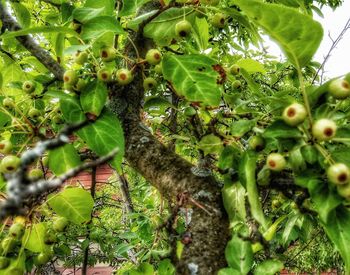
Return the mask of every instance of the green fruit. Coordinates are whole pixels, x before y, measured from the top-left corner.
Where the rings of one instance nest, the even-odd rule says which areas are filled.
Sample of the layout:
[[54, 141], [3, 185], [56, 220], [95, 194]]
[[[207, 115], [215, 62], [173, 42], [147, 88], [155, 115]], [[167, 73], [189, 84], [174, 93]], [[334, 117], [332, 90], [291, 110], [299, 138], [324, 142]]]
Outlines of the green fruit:
[[271, 205], [273, 209], [276, 209], [280, 207], [281, 206], [281, 202], [277, 199], [273, 199], [275, 200], [272, 200]]
[[82, 52], [83, 51], [78, 51], [77, 53], [76, 51], [75, 58], [75, 63], [81, 65], [82, 65], [87, 61], [88, 57], [88, 53], [84, 51]]
[[3, 140], [1, 141], [0, 142], [0, 153], [2, 154], [6, 154], [10, 153], [13, 147], [12, 143], [10, 142], [12, 141], [7, 140]]
[[44, 175], [42, 169], [36, 168], [35, 168], [31, 170], [30, 171], [28, 175], [29, 179], [34, 180], [36, 180], [42, 178]]
[[49, 161], [49, 157], [47, 156], [43, 156], [42, 159], [42, 164], [45, 166], [47, 166]]
[[348, 200], [350, 200], [350, 185], [349, 183], [347, 184], [341, 185], [337, 185], [337, 190], [339, 195], [344, 198]]
[[326, 141], [330, 140], [336, 135], [337, 127], [336, 123], [333, 121], [329, 119], [320, 119], [315, 122], [314, 123], [312, 127], [312, 133], [315, 139], [317, 139], [319, 141]]
[[10, 263], [10, 259], [2, 256], [0, 256], [0, 269], [4, 269], [8, 267]]
[[57, 237], [55, 233], [50, 230], [49, 230], [45, 232], [44, 239], [44, 243], [48, 245], [51, 245], [57, 242]]
[[297, 103], [293, 103], [284, 109], [282, 116], [283, 119], [285, 123], [291, 126], [296, 126], [302, 123], [303, 123], [307, 116], [307, 112], [305, 107], [304, 106], [304, 105]]
[[117, 82], [121, 85], [126, 85], [132, 82], [133, 78], [131, 71], [127, 69], [120, 69], [116, 72], [116, 76]]
[[253, 136], [249, 139], [248, 144], [249, 148], [253, 149], [251, 150], [259, 151], [263, 150], [265, 146], [265, 140], [260, 136]]
[[63, 78], [64, 83], [72, 86], [76, 84], [78, 80], [78, 76], [76, 72], [77, 71], [72, 70], [68, 70], [64, 73]]
[[22, 86], [22, 90], [27, 93], [32, 93], [35, 89], [35, 83], [32, 81], [25, 81]]
[[226, 15], [222, 13], [216, 13], [216, 15], [215, 13], [211, 19], [211, 24], [215, 27], [219, 28], [223, 28], [225, 27], [227, 23], [226, 19]]
[[25, 274], [25, 271], [23, 269], [19, 268], [12, 268], [10, 269], [5, 271], [4, 275], [21, 275]]
[[21, 162], [19, 158], [13, 155], [8, 155], [3, 158], [0, 165], [0, 171], [3, 173], [12, 173], [16, 171], [16, 170], [19, 166]]
[[345, 164], [341, 163], [337, 163], [332, 165], [327, 169], [327, 176], [329, 181], [334, 184], [339, 185], [343, 185], [349, 183], [350, 175], [350, 171], [348, 167]]
[[241, 81], [237, 80], [235, 80], [232, 85], [234, 89], [240, 89], [241, 87]]
[[238, 75], [240, 72], [240, 66], [236, 64], [233, 64], [230, 68], [229, 70], [232, 75]]
[[160, 51], [156, 49], [151, 49], [147, 52], [146, 56], [146, 60], [149, 64], [154, 65], [156, 65], [160, 63], [162, 59], [162, 55]]
[[200, 0], [200, 2], [201, 4], [215, 6], [219, 4], [220, 2], [220, 0]]
[[34, 260], [35, 264], [38, 266], [44, 265], [50, 261], [52, 257], [51, 255], [47, 253], [42, 252], [36, 256]]
[[184, 115], [188, 117], [192, 117], [193, 116], [197, 114], [195, 113], [197, 113], [195, 108], [191, 106], [187, 107], [184, 109]]
[[186, 20], [183, 20], [179, 22], [175, 25], [175, 32], [177, 36], [184, 38], [188, 36], [192, 29], [192, 26], [190, 22]]
[[116, 51], [114, 47], [103, 47], [100, 51], [100, 55], [101, 59], [105, 62], [109, 62], [113, 61], [116, 57]]
[[39, 110], [35, 108], [31, 108], [28, 113], [28, 115], [31, 119], [36, 120], [39, 118], [40, 114], [41, 114]]
[[14, 251], [16, 247], [17, 243], [15, 239], [11, 237], [6, 237], [6, 238], [2, 240], [1, 245], [3, 250], [3, 254], [6, 255]]
[[162, 68], [161, 62], [160, 64], [159, 64], [154, 67], [154, 71], [158, 74], [162, 74], [163, 73]]
[[145, 78], [143, 84], [144, 90], [148, 91], [149, 90], [153, 89], [155, 86], [156, 88], [157, 82], [154, 78], [150, 77], [146, 77], [148, 78]]
[[60, 217], [56, 219], [53, 223], [53, 229], [57, 232], [63, 232], [67, 226], [68, 224], [68, 220], [64, 217]]
[[97, 73], [97, 76], [99, 80], [104, 82], [108, 82], [112, 81], [112, 73], [109, 69], [105, 68], [101, 68]]
[[25, 226], [21, 223], [15, 223], [13, 224], [12, 224], [9, 230], [9, 234], [13, 237], [17, 238], [21, 238], [23, 235], [25, 230]]
[[79, 78], [78, 82], [73, 86], [74, 90], [78, 91], [79, 92], [80, 92], [85, 88], [87, 84], [86, 80], [85, 80], [81, 78]]
[[5, 98], [4, 98], [2, 103], [4, 107], [5, 108], [9, 110], [11, 110], [15, 107], [15, 103], [13, 99], [11, 98], [7, 98], [9, 97]]
[[332, 96], [337, 99], [344, 99], [350, 96], [350, 84], [347, 80], [341, 79], [336, 79], [332, 81], [331, 81], [329, 85], [329, 91]]
[[73, 85], [66, 83], [64, 83], [64, 90], [71, 91], [73, 91], [74, 90]]
[[268, 155], [266, 162], [267, 167], [271, 170], [278, 172], [283, 170], [286, 166], [286, 161], [284, 157], [281, 154], [277, 153], [272, 153]]

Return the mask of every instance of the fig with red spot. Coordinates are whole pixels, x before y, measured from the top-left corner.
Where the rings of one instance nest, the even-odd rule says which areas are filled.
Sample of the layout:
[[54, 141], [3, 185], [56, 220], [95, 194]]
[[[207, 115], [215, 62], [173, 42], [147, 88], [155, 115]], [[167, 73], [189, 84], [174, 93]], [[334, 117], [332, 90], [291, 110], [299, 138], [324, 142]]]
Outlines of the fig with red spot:
[[176, 35], [183, 38], [187, 37], [190, 33], [192, 29], [192, 26], [190, 22], [186, 20], [183, 20], [179, 22], [175, 25], [175, 31]]
[[11, 155], [7, 155], [9, 156], [4, 157], [1, 162], [0, 167], [1, 172], [4, 173], [12, 173], [16, 171], [16, 170], [19, 166], [21, 161], [20, 160], [17, 156]]
[[162, 59], [162, 55], [160, 51], [156, 49], [151, 49], [147, 52], [146, 56], [146, 60], [149, 64], [154, 65], [156, 65], [160, 63]]
[[281, 154], [277, 153], [272, 153], [268, 155], [266, 162], [267, 167], [271, 170], [278, 172], [282, 171], [286, 166], [286, 161], [284, 157]]
[[6, 154], [10, 153], [13, 147], [12, 143], [10, 142], [12, 141], [7, 140], [3, 140], [1, 141], [0, 142], [0, 153], [2, 154]]
[[225, 27], [227, 23], [226, 16], [225, 14], [221, 13], [216, 13], [216, 15], [215, 13], [211, 19], [211, 22], [212, 26], [217, 27], [215, 28], [219, 28], [221, 29]]
[[282, 116], [283, 119], [285, 123], [291, 126], [296, 126], [302, 123], [306, 119], [307, 113], [306, 109], [304, 106], [304, 105], [297, 103], [293, 103], [284, 109]]
[[97, 76], [100, 81], [106, 82], [110, 82], [112, 79], [112, 73], [109, 69], [105, 68], [101, 68], [97, 73]]
[[113, 61], [116, 57], [116, 51], [114, 47], [103, 47], [100, 51], [100, 55], [101, 59], [105, 62], [109, 62]]
[[35, 83], [32, 81], [25, 81], [22, 86], [22, 90], [27, 93], [31, 93], [34, 92], [36, 84], [35, 86]]
[[72, 70], [68, 70], [64, 73], [63, 78], [63, 80], [66, 85], [72, 85], [72, 86], [76, 84], [78, 80], [78, 77], [76, 71]]
[[334, 98], [339, 99], [344, 99], [350, 96], [350, 84], [347, 80], [343, 79], [334, 79], [336, 80], [332, 80], [329, 85], [329, 92]]
[[133, 78], [131, 71], [125, 68], [121, 69], [119, 69], [116, 73], [116, 79], [119, 84], [125, 86], [123, 85], [127, 85], [132, 82]]
[[317, 139], [319, 141], [326, 141], [330, 140], [336, 135], [337, 127], [336, 123], [332, 120], [328, 119], [320, 119], [316, 121], [315, 122], [312, 127], [312, 133], [315, 139]]
[[330, 182], [337, 185], [343, 185], [349, 183], [350, 175], [350, 171], [348, 167], [343, 163], [336, 163], [332, 165], [327, 169], [327, 177]]

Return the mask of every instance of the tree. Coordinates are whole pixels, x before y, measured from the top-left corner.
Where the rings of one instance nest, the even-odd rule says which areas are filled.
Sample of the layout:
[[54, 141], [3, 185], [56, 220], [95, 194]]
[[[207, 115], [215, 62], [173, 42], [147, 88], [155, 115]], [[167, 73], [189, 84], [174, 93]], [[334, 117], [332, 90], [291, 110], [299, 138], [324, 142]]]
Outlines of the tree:
[[[3, 140], [0, 146], [1, 153], [9, 156], [3, 158], [1, 166], [7, 191], [1, 210], [1, 217], [24, 216], [13, 220], [13, 224], [3, 241], [2, 267], [13, 274], [32, 269], [29, 259], [40, 267], [59, 255], [52, 231], [63, 232], [68, 222], [77, 225], [92, 223], [95, 192], [93, 187], [90, 194], [81, 188], [67, 188], [57, 193], [65, 180], [85, 169], [93, 169], [107, 160], [117, 172], [122, 183], [126, 183], [123, 159], [157, 189], [163, 198], [167, 199], [170, 214], [166, 226], [172, 251], [170, 258], [178, 274], [246, 274], [253, 271], [257, 274], [274, 274], [283, 268], [283, 253], [293, 241], [313, 238], [312, 234], [306, 234], [312, 223], [325, 232], [342, 258], [346, 272], [350, 272], [349, 233], [349, 147], [348, 120], [350, 85], [350, 75], [317, 84], [319, 65], [311, 60], [323, 36], [323, 29], [310, 15], [322, 5], [339, 6], [342, 1], [259, 1], [255, 0], [123, 1], [80, 1], [48, 0], [44, 1], [4, 2], [0, 4], [2, 27], [1, 43], [3, 103], [0, 114]], [[249, 50], [250, 45], [259, 46], [261, 29], [281, 46], [288, 60], [280, 63], [264, 53]], [[39, 172], [27, 173], [35, 167], [47, 171], [44, 159], [48, 151], [48, 169], [57, 176], [48, 180]], [[170, 274], [172, 267], [168, 261], [158, 265], [158, 274]], [[87, 241], [84, 262], [86, 268], [92, 227], [86, 231]], [[148, 274], [152, 268], [144, 262], [134, 274]], [[38, 222], [45, 211], [56, 213], [59, 217]], [[93, 161], [82, 163], [84, 157]], [[279, 211], [270, 210], [273, 204]], [[45, 207], [37, 208], [45, 202]]]

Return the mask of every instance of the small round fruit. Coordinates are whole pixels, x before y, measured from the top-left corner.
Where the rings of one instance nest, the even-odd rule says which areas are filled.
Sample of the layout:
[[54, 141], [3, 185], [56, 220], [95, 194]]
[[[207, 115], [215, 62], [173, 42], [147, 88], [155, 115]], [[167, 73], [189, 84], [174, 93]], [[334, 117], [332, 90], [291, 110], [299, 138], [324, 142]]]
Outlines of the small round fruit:
[[64, 73], [63, 78], [63, 80], [65, 84], [72, 85], [72, 86], [76, 84], [78, 80], [78, 77], [76, 71], [72, 70], [68, 70]]
[[88, 53], [84, 51], [78, 51], [75, 55], [75, 60], [74, 60], [76, 64], [81, 65], [82, 65], [87, 61], [88, 57]]
[[188, 117], [192, 117], [193, 116], [197, 114], [195, 113], [197, 113], [195, 108], [191, 106], [189, 106], [185, 108], [184, 111], [184, 115]]
[[19, 223], [16, 223], [12, 224], [9, 230], [9, 234], [13, 237], [17, 238], [21, 238], [23, 235], [25, 230], [25, 226], [23, 224]]
[[350, 200], [350, 185], [349, 183], [347, 184], [341, 185], [337, 185], [337, 190], [339, 195], [344, 198], [348, 200]]
[[201, 5], [202, 4], [214, 6], [218, 5], [220, 2], [220, 0], [200, 0]]
[[305, 119], [307, 115], [307, 112], [305, 107], [304, 106], [304, 105], [297, 103], [293, 103], [284, 109], [282, 116], [283, 119], [285, 123], [291, 126], [296, 126], [302, 123]]
[[233, 64], [230, 68], [230, 70], [229, 68], [231, 74], [234, 75], [238, 75], [240, 72], [240, 66], [236, 64]]
[[10, 142], [12, 141], [7, 140], [3, 140], [1, 141], [0, 142], [0, 153], [2, 154], [6, 154], [10, 153], [13, 147], [12, 143]]
[[313, 124], [312, 129], [312, 133], [314, 137], [315, 138], [319, 141], [326, 141], [330, 140], [336, 135], [337, 127], [336, 123], [332, 120], [328, 119], [319, 119]]
[[154, 65], [156, 65], [160, 63], [162, 58], [162, 55], [160, 51], [156, 49], [151, 49], [147, 52], [146, 56], [146, 60], [149, 64]]
[[248, 145], [252, 150], [259, 151], [263, 150], [265, 146], [265, 140], [260, 136], [253, 136], [249, 139], [248, 144]]
[[331, 82], [329, 85], [329, 91], [332, 96], [337, 99], [344, 99], [350, 96], [350, 84], [347, 80], [343, 79], [336, 79], [332, 81]]
[[271, 170], [278, 172], [283, 170], [286, 166], [286, 161], [284, 157], [281, 154], [277, 153], [272, 153], [268, 155], [266, 162], [267, 167]]
[[18, 223], [24, 225], [25, 225], [26, 221], [26, 217], [22, 216], [16, 216], [14, 219], [14, 223]]
[[36, 168], [35, 168], [31, 170], [30, 171], [28, 175], [29, 179], [34, 180], [36, 180], [42, 178], [44, 175], [42, 169]]
[[116, 57], [116, 51], [114, 47], [103, 47], [100, 51], [100, 55], [101, 59], [105, 62], [109, 62], [113, 61]]
[[80, 92], [85, 88], [87, 84], [86, 80], [85, 80], [81, 78], [79, 78], [78, 82], [73, 86], [74, 90], [78, 91], [79, 92]]
[[9, 110], [11, 110], [15, 107], [15, 103], [13, 99], [8, 97], [6, 98], [4, 98], [2, 103], [4, 107], [5, 108]]
[[40, 253], [35, 257], [34, 261], [37, 266], [41, 266], [44, 265], [50, 261], [52, 257], [51, 256], [51, 255], [47, 253], [42, 252]]
[[192, 29], [192, 26], [190, 22], [186, 20], [183, 20], [179, 22], [175, 25], [175, 31], [176, 35], [183, 38], [187, 37], [190, 33]]
[[3, 158], [0, 165], [0, 169], [2, 173], [11, 173], [15, 172], [15, 171], [19, 166], [21, 161], [20, 160], [17, 156], [12, 155], [8, 155]]
[[161, 62], [160, 64], [159, 64], [154, 67], [154, 71], [158, 74], [162, 74], [163, 73], [162, 68]]
[[32, 93], [35, 89], [35, 83], [32, 81], [25, 81], [22, 86], [22, 90], [27, 93]]
[[234, 89], [240, 89], [242, 84], [241, 85], [241, 81], [237, 80], [235, 80], [232, 85]]
[[38, 119], [40, 115], [40, 111], [39, 110], [35, 108], [31, 108], [28, 113], [28, 115], [31, 119], [36, 120]]
[[125, 69], [120, 69], [116, 72], [116, 76], [117, 82], [121, 85], [127, 85], [132, 82], [133, 78], [132, 74], [130, 70], [123, 68]]
[[226, 15], [222, 13], [216, 13], [216, 15], [215, 13], [211, 19], [211, 24], [215, 27], [219, 28], [223, 28], [225, 27], [227, 23], [226, 19]]
[[348, 167], [345, 164], [341, 163], [337, 163], [332, 165], [327, 169], [327, 177], [330, 182], [337, 185], [343, 185], [349, 183], [350, 175], [350, 171]]
[[146, 91], [153, 89], [155, 86], [156, 88], [157, 82], [154, 78], [150, 77], [148, 77], [144, 79], [143, 86]]
[[101, 68], [97, 73], [97, 76], [100, 81], [106, 82], [110, 82], [112, 79], [112, 73], [109, 69], [105, 68]]
[[15, 239], [11, 237], [7, 237], [2, 240], [1, 244], [3, 251], [3, 255], [6, 255], [12, 252], [14, 252], [15, 249], [17, 244], [16, 239]]
[[8, 267], [10, 263], [10, 259], [6, 257], [0, 256], [0, 269], [4, 269]]
[[63, 232], [67, 226], [68, 224], [68, 220], [64, 217], [60, 217], [56, 219], [53, 223], [53, 229], [57, 232]]

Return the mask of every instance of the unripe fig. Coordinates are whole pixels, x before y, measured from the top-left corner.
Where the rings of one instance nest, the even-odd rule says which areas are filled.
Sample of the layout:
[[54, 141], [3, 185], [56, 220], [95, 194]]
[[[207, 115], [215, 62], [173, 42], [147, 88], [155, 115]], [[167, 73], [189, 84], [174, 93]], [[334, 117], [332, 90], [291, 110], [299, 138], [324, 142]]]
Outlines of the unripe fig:
[[350, 96], [350, 84], [347, 80], [343, 79], [336, 79], [332, 81], [331, 81], [329, 85], [329, 91], [332, 96], [337, 99], [344, 99]]
[[10, 263], [10, 259], [6, 257], [0, 256], [0, 270], [3, 269], [4, 269], [8, 267]]
[[68, 220], [64, 217], [60, 217], [56, 219], [55, 220], [53, 223], [53, 229], [57, 232], [63, 232], [67, 226], [68, 224]]
[[233, 64], [230, 68], [229, 70], [232, 75], [238, 75], [240, 72], [240, 66], [236, 64]]
[[9, 234], [13, 237], [17, 238], [21, 238], [23, 235], [25, 230], [25, 226], [23, 224], [19, 223], [16, 223], [12, 224], [9, 230]]
[[0, 142], [0, 153], [2, 154], [6, 154], [10, 153], [13, 147], [12, 143], [10, 142], [12, 141], [7, 140], [3, 140], [1, 141]]
[[146, 77], [148, 78], [145, 78], [143, 84], [144, 90], [148, 91], [149, 90], [153, 89], [155, 86], [156, 88], [157, 82], [154, 78], [150, 77]]
[[337, 185], [337, 190], [339, 195], [344, 198], [348, 200], [350, 200], [350, 184], [348, 183], [349, 184]]
[[151, 49], [147, 52], [146, 56], [146, 60], [149, 64], [154, 65], [156, 65], [160, 63], [162, 58], [162, 55], [160, 51], [156, 49]]
[[211, 24], [215, 27], [219, 28], [223, 28], [225, 27], [227, 23], [226, 19], [226, 15], [222, 13], [216, 13], [216, 15], [215, 13], [211, 19]]
[[27, 93], [32, 93], [35, 89], [35, 83], [32, 81], [25, 81], [22, 86], [22, 90]]
[[34, 261], [37, 266], [45, 265], [47, 263], [51, 260], [52, 257], [53, 256], [48, 253], [40, 252], [42, 253], [40, 253], [35, 257]]
[[40, 115], [40, 111], [39, 110], [35, 108], [31, 108], [28, 113], [28, 115], [31, 119], [36, 120], [38, 119]]
[[241, 85], [241, 81], [237, 80], [235, 80], [232, 85], [234, 89], [240, 89], [242, 84]]
[[263, 138], [260, 136], [252, 136], [249, 140], [248, 142], [249, 148], [253, 149], [251, 150], [259, 151], [263, 150], [265, 146], [265, 142]]
[[20, 163], [21, 162], [19, 158], [13, 155], [9, 155], [5, 157], [4, 157], [1, 162], [0, 167], [1, 172], [4, 173], [11, 173], [15, 172], [15, 170], [19, 167]]
[[320, 119], [316, 121], [315, 121], [312, 127], [312, 133], [315, 139], [317, 139], [319, 141], [326, 141], [330, 140], [336, 135], [337, 127], [336, 123], [332, 120], [328, 119]]
[[112, 79], [112, 73], [109, 69], [105, 68], [101, 68], [97, 73], [97, 76], [100, 81], [106, 82], [110, 82]]
[[343, 185], [349, 183], [350, 175], [350, 171], [348, 167], [345, 164], [341, 163], [337, 163], [332, 165], [327, 169], [327, 177], [330, 182], [337, 185]]
[[68, 70], [64, 73], [63, 78], [63, 80], [65, 84], [72, 85], [72, 86], [76, 84], [78, 80], [78, 77], [76, 71], [72, 70]]
[[42, 169], [36, 168], [35, 168], [31, 170], [30, 171], [28, 175], [29, 179], [34, 180], [36, 180], [42, 178], [44, 175]]
[[103, 47], [100, 51], [100, 55], [101, 59], [105, 62], [109, 62], [113, 61], [116, 57], [116, 51], [114, 47]]
[[305, 119], [307, 115], [307, 112], [305, 107], [304, 106], [304, 105], [297, 103], [293, 103], [284, 109], [282, 116], [283, 119], [285, 123], [291, 126], [296, 126], [302, 123]]
[[85, 80], [81, 78], [79, 78], [78, 82], [73, 86], [74, 90], [78, 91], [79, 92], [80, 92], [85, 88], [87, 84], [86, 80]]
[[6, 98], [4, 98], [2, 103], [4, 107], [5, 108], [9, 110], [11, 110], [15, 107], [15, 103], [13, 99], [8, 97]]
[[87, 61], [88, 57], [88, 53], [84, 51], [78, 51], [77, 53], [76, 51], [75, 58], [75, 63], [81, 65], [82, 65]]
[[156, 65], [154, 68], [154, 70], [156, 73], [161, 75], [163, 73], [162, 68], [161, 62], [160, 64]]
[[188, 117], [192, 117], [193, 116], [197, 114], [195, 113], [197, 113], [195, 108], [191, 106], [189, 106], [185, 108], [184, 111], [184, 115]]
[[266, 162], [267, 167], [271, 170], [278, 172], [283, 170], [286, 166], [286, 161], [284, 157], [281, 154], [277, 153], [272, 153], [268, 155]]
[[175, 25], [175, 32], [177, 36], [184, 38], [188, 36], [192, 29], [192, 26], [190, 22], [186, 20], [183, 20], [179, 22]]
[[116, 76], [117, 82], [121, 85], [127, 85], [132, 82], [133, 78], [132, 74], [130, 70], [123, 68], [125, 69], [120, 69], [116, 72]]

